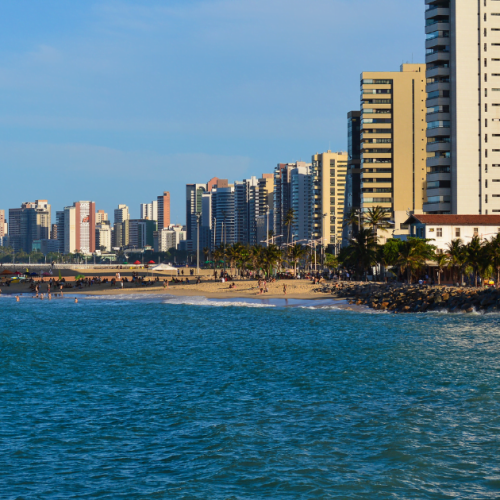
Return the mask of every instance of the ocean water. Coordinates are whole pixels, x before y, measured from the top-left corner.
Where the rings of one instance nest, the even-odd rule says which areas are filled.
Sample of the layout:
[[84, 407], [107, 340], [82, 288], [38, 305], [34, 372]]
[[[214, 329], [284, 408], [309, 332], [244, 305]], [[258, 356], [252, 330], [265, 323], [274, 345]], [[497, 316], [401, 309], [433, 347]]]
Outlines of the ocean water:
[[198, 298], [81, 298], [78, 305], [69, 299], [46, 301], [0, 297], [0, 499], [493, 499], [500, 497], [500, 316], [428, 314], [406, 316], [346, 311], [322, 301], [317, 308], [303, 302], [281, 302], [210, 301]]

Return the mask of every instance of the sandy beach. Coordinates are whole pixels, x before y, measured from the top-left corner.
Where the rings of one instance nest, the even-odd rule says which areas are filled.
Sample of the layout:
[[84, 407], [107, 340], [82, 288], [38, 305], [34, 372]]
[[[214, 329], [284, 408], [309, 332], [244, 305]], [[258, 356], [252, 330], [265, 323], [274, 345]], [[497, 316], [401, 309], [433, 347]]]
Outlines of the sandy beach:
[[[110, 283], [93, 285], [89, 287], [64, 289], [64, 294], [101, 295], [134, 294], [161, 294], [183, 296], [201, 296], [214, 299], [235, 298], [260, 298], [272, 299], [279, 298], [302, 299], [323, 299], [332, 295], [321, 291], [323, 285], [313, 285], [312, 280], [284, 280], [273, 283], [268, 283], [268, 293], [260, 294], [257, 280], [237, 279], [233, 282], [222, 283], [206, 276], [202, 276], [202, 283], [195, 284], [196, 277], [188, 276], [190, 283], [182, 283], [172, 284], [171, 276], [158, 274], [160, 281], [151, 286], [138, 285], [129, 282], [124, 284], [124, 288], [112, 287]], [[8, 287], [2, 286], [0, 291], [4, 294], [31, 294], [28, 283], [18, 283]], [[98, 276], [110, 278], [114, 273], [103, 273], [96, 270], [86, 270], [73, 272], [74, 276], [81, 273], [87, 277]], [[40, 291], [45, 294], [48, 277], [40, 286]], [[74, 282], [74, 277], [64, 272], [66, 280], [70, 283]], [[168, 289], [163, 287], [163, 281], [167, 277], [169, 281]], [[123, 270], [121, 276], [130, 278], [131, 273]], [[287, 295], [284, 294], [283, 285], [287, 287]], [[235, 283], [235, 288], [229, 288], [231, 283]], [[186, 275], [178, 278], [186, 279]], [[151, 279], [147, 274], [145, 279]]]

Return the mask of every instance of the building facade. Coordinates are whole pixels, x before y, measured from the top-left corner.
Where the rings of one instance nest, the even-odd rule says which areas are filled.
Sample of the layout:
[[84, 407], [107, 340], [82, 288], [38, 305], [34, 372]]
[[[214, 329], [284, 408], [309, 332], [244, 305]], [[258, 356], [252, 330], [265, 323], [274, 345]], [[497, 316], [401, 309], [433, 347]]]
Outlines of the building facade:
[[186, 216], [187, 240], [191, 241], [194, 249], [197, 245], [196, 237], [197, 239], [197, 214], [202, 214], [202, 198], [203, 194], [207, 189], [207, 184], [186, 184]]
[[60, 216], [60, 212], [57, 212], [58, 230], [58, 238], [60, 242], [63, 238], [63, 248], [64, 253], [81, 253], [87, 255], [93, 254], [96, 250], [95, 217], [95, 203], [90, 201], [80, 201], [74, 203], [72, 206], [64, 208], [63, 216], [63, 231], [59, 236]]
[[295, 163], [278, 164], [274, 171], [274, 182], [273, 211], [274, 215], [273, 228], [273, 238], [275, 243], [279, 245], [286, 243], [286, 235], [288, 231], [286, 223], [288, 214], [293, 210], [292, 195], [292, 171], [296, 168], [304, 168], [311, 167], [311, 164], [300, 161]]
[[155, 252], [167, 252], [172, 249], [178, 249], [180, 242], [186, 240], [186, 232], [182, 226], [171, 226], [170, 228], [166, 228], [160, 229], [154, 233], [154, 248]]
[[362, 72], [361, 81], [361, 211], [366, 212], [371, 208], [380, 206], [388, 210], [388, 218], [392, 221], [396, 235], [407, 234], [408, 230], [405, 224], [409, 213], [422, 213], [425, 200], [426, 158], [425, 146], [426, 142], [426, 123], [425, 104], [426, 98], [425, 75], [425, 64], [403, 64], [400, 72]]
[[426, 0], [427, 9], [426, 14], [427, 111], [428, 161], [426, 212], [436, 214], [496, 214], [500, 212], [500, 9], [495, 0], [474, 1], [468, 0]]
[[[170, 192], [163, 192], [163, 194], [157, 197], [157, 218], [152, 218], [149, 220], [157, 220], [159, 229], [167, 228], [171, 225], [170, 216]], [[154, 207], [151, 208], [154, 210]], [[154, 217], [154, 214], [151, 215]]]
[[9, 209], [9, 241], [15, 252], [22, 250], [29, 254], [32, 250], [33, 242], [43, 239], [50, 239], [51, 221], [51, 207], [47, 200], [37, 200], [34, 202], [26, 202], [21, 205], [21, 208], [13, 209]]
[[[345, 183], [344, 214], [344, 220], [342, 236], [342, 245], [347, 246], [351, 238], [355, 236], [360, 226], [359, 220], [361, 209], [361, 182], [360, 129], [361, 113], [358, 111], [352, 111], [347, 114], [348, 132], [348, 159]], [[351, 215], [358, 214], [358, 223], [353, 225], [350, 221]]]
[[114, 210], [114, 223], [121, 223], [125, 221], [126, 220], [130, 219], [129, 207], [128, 206], [123, 204], [119, 204], [117, 209]]
[[311, 198], [310, 212], [312, 220], [311, 225], [311, 239], [321, 239], [321, 244], [325, 246], [332, 246], [337, 250], [341, 242], [342, 236], [345, 195], [345, 187], [348, 158], [347, 152], [336, 152], [328, 151], [323, 153], [312, 156], [312, 171], [313, 181], [312, 186], [313, 194]]
[[110, 252], [112, 247], [112, 237], [111, 226], [108, 224], [100, 223], [96, 225], [95, 233], [96, 235], [96, 250], [99, 250], [103, 252]]
[[108, 214], [103, 211], [105, 210], [98, 210], [96, 214], [96, 224], [101, 224], [105, 222], [108, 222], [109, 224], [109, 219]]

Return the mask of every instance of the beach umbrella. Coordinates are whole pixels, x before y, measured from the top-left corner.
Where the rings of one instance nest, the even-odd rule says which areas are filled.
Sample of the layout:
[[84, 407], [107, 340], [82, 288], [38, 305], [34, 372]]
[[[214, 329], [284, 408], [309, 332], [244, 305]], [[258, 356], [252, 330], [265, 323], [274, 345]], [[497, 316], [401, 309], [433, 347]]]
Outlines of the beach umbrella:
[[33, 272], [29, 275], [33, 277], [38, 277], [39, 275], [37, 273]]
[[5, 275], [10, 275], [14, 274], [13, 272], [6, 269], [0, 274]]
[[50, 276], [50, 273], [46, 272], [44, 272], [43, 271], [42, 276]]
[[75, 280], [84, 279], [85, 279], [85, 276], [81, 274], [80, 274], [76, 276], [75, 279]]
[[155, 261], [151, 260], [150, 260], [148, 264], [155, 264]]
[[141, 263], [141, 262], [137, 260], [137, 261], [134, 262], [134, 265], [140, 265]]
[[20, 276], [22, 273], [18, 271], [17, 270], [14, 274], [18, 276]]
[[124, 265], [127, 265], [129, 263], [127, 262], [123, 262]]

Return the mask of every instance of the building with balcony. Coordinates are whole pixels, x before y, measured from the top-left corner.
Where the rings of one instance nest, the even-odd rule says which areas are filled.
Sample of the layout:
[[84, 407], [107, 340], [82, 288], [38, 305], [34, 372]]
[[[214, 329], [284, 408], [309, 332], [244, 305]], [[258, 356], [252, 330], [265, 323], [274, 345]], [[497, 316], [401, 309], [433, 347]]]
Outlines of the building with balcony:
[[287, 216], [293, 208], [292, 193], [292, 173], [294, 169], [311, 167], [310, 163], [299, 161], [295, 163], [284, 163], [278, 164], [274, 171], [274, 178], [273, 213], [274, 217], [273, 226], [270, 230], [273, 230], [275, 240], [273, 241], [279, 245], [286, 243], [288, 230], [286, 224]]
[[345, 187], [348, 157], [347, 152], [336, 152], [329, 151], [312, 156], [312, 182], [311, 186], [313, 191], [309, 210], [312, 221], [311, 226], [311, 239], [321, 239], [324, 246], [332, 246], [337, 249], [342, 239], [342, 234], [345, 198]]
[[426, 129], [425, 106], [426, 97], [425, 80], [425, 64], [402, 64], [400, 72], [364, 72], [361, 77], [361, 113], [360, 136], [361, 184], [360, 205], [361, 211], [365, 213], [371, 208], [379, 206], [388, 210], [388, 217], [392, 222], [395, 235], [409, 234], [405, 223], [410, 213], [422, 213], [425, 200], [426, 158]]
[[427, 201], [424, 207], [425, 212], [433, 214], [500, 214], [500, 8], [494, 0], [475, 2], [468, 0], [426, 0], [426, 11], [427, 115], [427, 150], [429, 156], [427, 162]]

